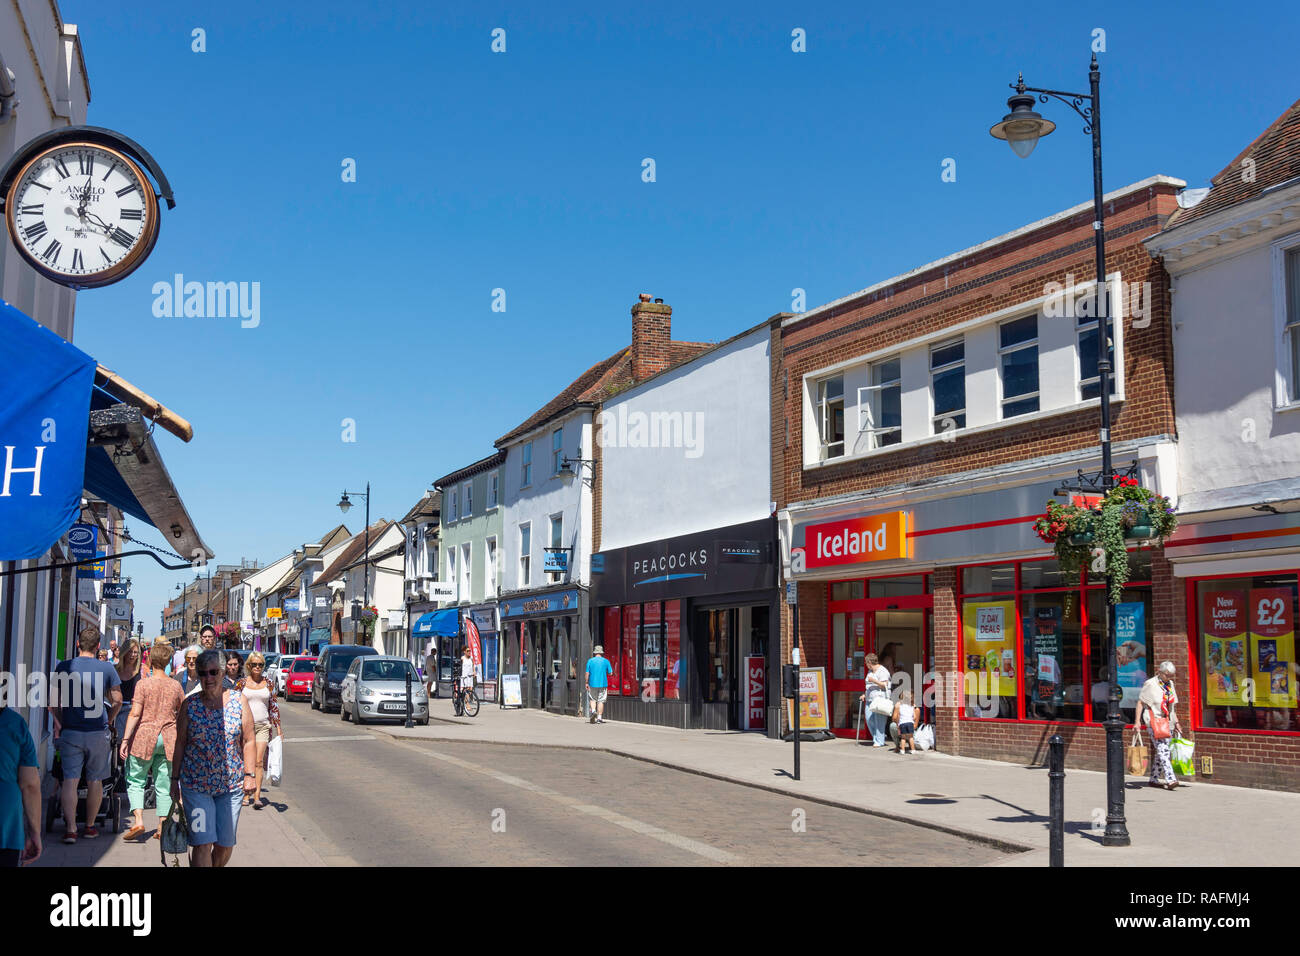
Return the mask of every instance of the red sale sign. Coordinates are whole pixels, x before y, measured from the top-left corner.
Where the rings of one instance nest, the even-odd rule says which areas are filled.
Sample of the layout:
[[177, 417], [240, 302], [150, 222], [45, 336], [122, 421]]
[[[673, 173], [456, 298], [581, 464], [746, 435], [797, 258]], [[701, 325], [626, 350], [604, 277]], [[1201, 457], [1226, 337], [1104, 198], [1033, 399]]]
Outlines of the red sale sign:
[[745, 708], [745, 730], [764, 730], [766, 726], [765, 717], [766, 698], [765, 687], [765, 659], [760, 656], [745, 657], [745, 679], [746, 685]]

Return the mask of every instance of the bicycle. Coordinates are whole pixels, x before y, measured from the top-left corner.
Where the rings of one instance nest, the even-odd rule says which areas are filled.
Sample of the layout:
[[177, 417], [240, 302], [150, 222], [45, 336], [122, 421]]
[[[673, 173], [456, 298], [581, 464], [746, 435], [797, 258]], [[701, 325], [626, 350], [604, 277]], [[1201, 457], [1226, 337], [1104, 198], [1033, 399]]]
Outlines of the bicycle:
[[480, 702], [475, 693], [473, 687], [466, 688], [462, 691], [460, 678], [453, 678], [453, 711], [456, 716], [462, 716], [475, 717], [479, 710]]

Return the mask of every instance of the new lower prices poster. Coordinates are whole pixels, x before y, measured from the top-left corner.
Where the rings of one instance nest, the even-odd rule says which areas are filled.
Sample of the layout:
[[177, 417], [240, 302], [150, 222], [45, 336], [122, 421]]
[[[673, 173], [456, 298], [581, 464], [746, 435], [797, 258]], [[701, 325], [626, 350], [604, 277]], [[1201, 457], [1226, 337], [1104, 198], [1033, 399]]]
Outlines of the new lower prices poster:
[[1243, 682], [1246, 676], [1247, 634], [1247, 592], [1240, 590], [1223, 590], [1204, 593], [1201, 616], [1205, 659], [1205, 692], [1207, 704], [1228, 706], [1241, 704]]

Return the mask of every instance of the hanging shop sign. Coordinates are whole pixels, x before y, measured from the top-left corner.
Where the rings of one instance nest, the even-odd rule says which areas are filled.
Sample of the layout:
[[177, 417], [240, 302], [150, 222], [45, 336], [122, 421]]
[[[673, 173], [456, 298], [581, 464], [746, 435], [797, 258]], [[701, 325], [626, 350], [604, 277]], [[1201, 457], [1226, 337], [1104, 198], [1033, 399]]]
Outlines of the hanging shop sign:
[[129, 590], [129, 585], [122, 582], [105, 582], [103, 589], [103, 594], [105, 598], [124, 598], [128, 596]]
[[282, 617], [283, 615], [282, 609], [278, 607], [267, 608], [265, 616], [269, 619], [277, 619]]
[[[829, 730], [829, 709], [825, 673], [825, 668], [801, 668], [799, 674], [800, 731]], [[786, 710], [788, 726], [793, 727], [793, 699], [786, 699]]]
[[545, 548], [544, 553], [544, 561], [543, 572], [548, 573], [555, 573], [564, 574], [568, 572], [570, 549], [562, 548]]
[[433, 581], [428, 584], [427, 591], [430, 600], [439, 601], [455, 601], [458, 593], [454, 582]]

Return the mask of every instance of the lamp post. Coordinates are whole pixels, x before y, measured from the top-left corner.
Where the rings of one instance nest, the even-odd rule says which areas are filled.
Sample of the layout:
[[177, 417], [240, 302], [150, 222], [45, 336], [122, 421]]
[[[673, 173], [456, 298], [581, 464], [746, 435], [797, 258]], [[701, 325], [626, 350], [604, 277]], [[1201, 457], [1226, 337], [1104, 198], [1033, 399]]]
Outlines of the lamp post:
[[[366, 491], [362, 493], [344, 491], [338, 506], [345, 515], [353, 505], [349, 499], [349, 493], [364, 498], [366, 503], [364, 539], [363, 566], [363, 606], [368, 608], [368, 571], [369, 523], [370, 486], [367, 481]], [[357, 622], [354, 618], [354, 629]]]
[[[989, 130], [993, 137], [1007, 141], [1016, 155], [1027, 159], [1039, 139], [1055, 130], [1055, 124], [1034, 112], [1035, 93], [1040, 103], [1048, 103], [1049, 96], [1067, 104], [1084, 120], [1084, 132], [1091, 135], [1094, 202], [1094, 251], [1096, 274], [1097, 356], [1102, 466], [1098, 481], [1081, 481], [1079, 490], [1109, 492], [1113, 486], [1110, 428], [1111, 356], [1109, 306], [1106, 280], [1100, 112], [1100, 69], [1094, 52], [1089, 67], [1090, 92], [1086, 94], [1027, 87], [1021, 73], [1012, 88], [1017, 92], [1006, 101], [1011, 112]], [[1102, 841], [1105, 846], [1127, 846], [1131, 842], [1125, 819], [1123, 748], [1124, 723], [1119, 710], [1121, 691], [1117, 678], [1118, 668], [1113, 612], [1109, 605], [1110, 567], [1105, 572], [1107, 587], [1106, 642], [1110, 691], [1105, 725], [1108, 806], [1106, 827]]]
[[[187, 603], [186, 601], [187, 589], [185, 585], [178, 583], [175, 589], [181, 591], [182, 597], [182, 604], [181, 627], [183, 633], [187, 625]], [[186, 633], [186, 639], [189, 637]]]

